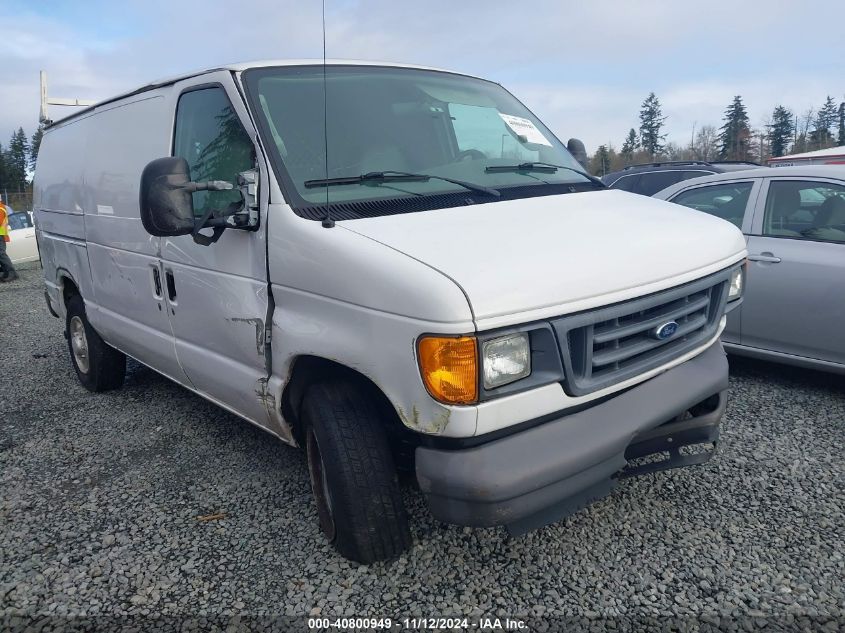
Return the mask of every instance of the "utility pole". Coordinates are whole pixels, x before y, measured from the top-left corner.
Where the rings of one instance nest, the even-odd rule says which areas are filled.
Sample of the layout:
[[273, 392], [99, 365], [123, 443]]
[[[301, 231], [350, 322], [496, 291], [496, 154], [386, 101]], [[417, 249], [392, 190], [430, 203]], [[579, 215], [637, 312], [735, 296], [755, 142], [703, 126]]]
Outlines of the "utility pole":
[[90, 106], [96, 103], [92, 100], [57, 98], [49, 98], [47, 92], [47, 75], [45, 70], [40, 72], [40, 115], [39, 119], [42, 124], [48, 124], [53, 121], [49, 118], [48, 105], [67, 106]]
[[694, 121], [692, 128], [690, 147], [691, 158], [695, 158], [696, 157], [692, 155], [694, 153], [695, 145], [695, 131], [697, 123], [697, 121]]

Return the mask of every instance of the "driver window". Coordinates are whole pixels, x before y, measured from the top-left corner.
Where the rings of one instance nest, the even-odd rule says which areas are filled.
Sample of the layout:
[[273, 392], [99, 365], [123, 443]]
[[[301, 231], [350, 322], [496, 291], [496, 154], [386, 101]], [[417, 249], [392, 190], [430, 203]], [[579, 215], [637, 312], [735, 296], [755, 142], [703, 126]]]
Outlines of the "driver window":
[[522, 162], [539, 160], [539, 152], [526, 149], [510, 132], [495, 108], [454, 103], [449, 103], [449, 110], [459, 151], [469, 158], [510, 159]]
[[772, 181], [769, 185], [763, 225], [763, 234], [768, 236], [803, 238], [841, 243], [845, 242], [845, 187], [832, 183], [816, 181]]
[[211, 87], [187, 92], [180, 97], [177, 108], [174, 145], [174, 156], [185, 158], [189, 164], [191, 180], [199, 182], [214, 180], [223, 180], [233, 183], [235, 189], [215, 192], [201, 191], [193, 194], [194, 210], [197, 217], [202, 216], [209, 208], [224, 210], [231, 204], [240, 204], [241, 198], [237, 185], [237, 175], [254, 167], [254, 148], [223, 89], [218, 87]]
[[672, 198], [671, 202], [692, 208], [725, 219], [741, 229], [752, 186], [752, 182], [733, 183], [705, 186], [687, 190]]

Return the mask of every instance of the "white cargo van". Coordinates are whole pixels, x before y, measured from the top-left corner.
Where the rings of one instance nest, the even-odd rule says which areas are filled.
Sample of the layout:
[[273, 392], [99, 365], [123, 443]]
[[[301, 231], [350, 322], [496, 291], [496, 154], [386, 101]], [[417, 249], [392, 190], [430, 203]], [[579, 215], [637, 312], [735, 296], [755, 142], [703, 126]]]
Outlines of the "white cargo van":
[[152, 83], [51, 124], [43, 137], [35, 180], [37, 224], [50, 311], [65, 320], [71, 360], [81, 383], [93, 392], [120, 387], [128, 355], [288, 443], [305, 447], [321, 529], [343, 555], [364, 563], [397, 556], [411, 544], [396, 469], [411, 469], [436, 519], [467, 526], [503, 525], [516, 534], [558, 519], [608, 492], [621, 477], [705, 461], [712, 453], [688, 448], [716, 443], [728, 385], [727, 363], [719, 341], [726, 310], [741, 299], [745, 245], [741, 232], [725, 221], [660, 201], [608, 189], [587, 174], [552, 132], [500, 85], [478, 78], [425, 68], [353, 62], [283, 61], [226, 66]]

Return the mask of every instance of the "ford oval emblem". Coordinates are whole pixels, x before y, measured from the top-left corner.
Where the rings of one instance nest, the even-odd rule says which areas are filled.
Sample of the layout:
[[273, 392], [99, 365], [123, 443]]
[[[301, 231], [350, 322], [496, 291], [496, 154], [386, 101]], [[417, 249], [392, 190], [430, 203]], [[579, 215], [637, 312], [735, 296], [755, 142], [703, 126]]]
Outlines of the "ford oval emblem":
[[653, 329], [651, 333], [653, 337], [659, 340], [665, 340], [673, 336], [677, 332], [679, 325], [676, 321], [669, 321], [662, 324]]

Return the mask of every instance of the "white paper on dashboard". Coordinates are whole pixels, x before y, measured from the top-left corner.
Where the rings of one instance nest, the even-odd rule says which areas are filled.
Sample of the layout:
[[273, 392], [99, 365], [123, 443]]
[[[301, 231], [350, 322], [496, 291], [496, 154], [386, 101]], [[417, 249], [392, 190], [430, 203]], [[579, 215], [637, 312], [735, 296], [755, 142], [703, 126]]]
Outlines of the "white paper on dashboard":
[[537, 127], [528, 119], [516, 116], [499, 113], [499, 115], [505, 124], [518, 136], [524, 138], [527, 143], [539, 144], [551, 146], [551, 144]]

